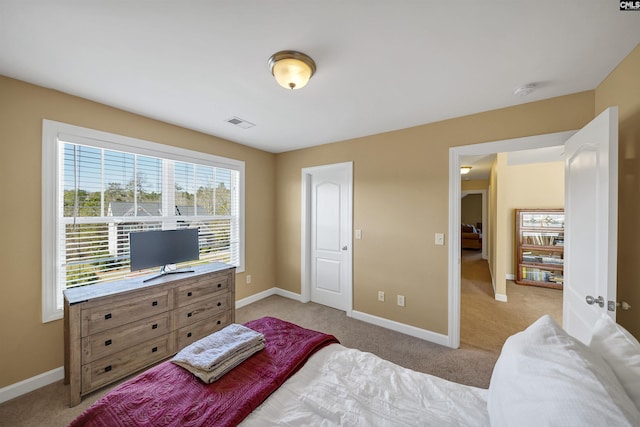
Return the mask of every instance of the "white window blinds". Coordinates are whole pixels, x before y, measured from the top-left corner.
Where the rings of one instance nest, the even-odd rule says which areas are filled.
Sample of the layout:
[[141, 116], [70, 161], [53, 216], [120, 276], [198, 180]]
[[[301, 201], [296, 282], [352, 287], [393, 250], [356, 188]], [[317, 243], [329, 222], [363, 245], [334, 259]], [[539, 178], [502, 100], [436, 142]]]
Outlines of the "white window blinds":
[[239, 265], [237, 214], [238, 210], [238, 171], [86, 146], [61, 140], [64, 176], [61, 182], [63, 198], [63, 214], [60, 219], [60, 268], [64, 273], [64, 288], [114, 280], [129, 276], [129, 233], [144, 230], [199, 228], [200, 263], [218, 261]]
[[[44, 230], [42, 234], [50, 234], [50, 241], [43, 235], [43, 318], [53, 320], [50, 312], [62, 309], [62, 289], [116, 280], [147, 272], [131, 272], [129, 262], [129, 233], [135, 231], [189, 228], [197, 228], [199, 232], [200, 260], [186, 263], [190, 265], [217, 261], [232, 264], [242, 269], [243, 257], [242, 203], [244, 163], [186, 150], [75, 127], [70, 127], [76, 132], [68, 133], [70, 125], [46, 121], [43, 127], [43, 144], [56, 144], [56, 159], [50, 159], [49, 176], [55, 175], [54, 197], [45, 197], [45, 172], [43, 167], [43, 227], [55, 224], [55, 230]], [[49, 315], [44, 314], [47, 300], [49, 304]], [[44, 218], [55, 211], [55, 218]], [[110, 137], [115, 141], [104, 141]]]

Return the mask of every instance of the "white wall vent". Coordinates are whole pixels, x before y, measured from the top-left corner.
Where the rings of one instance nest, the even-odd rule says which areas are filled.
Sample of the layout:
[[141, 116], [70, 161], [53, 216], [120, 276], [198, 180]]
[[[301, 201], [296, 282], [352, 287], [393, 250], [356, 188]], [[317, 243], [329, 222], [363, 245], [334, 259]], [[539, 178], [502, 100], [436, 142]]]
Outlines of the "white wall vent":
[[252, 123], [240, 118], [234, 116], [234, 117], [230, 118], [224, 121], [244, 129], [247, 129], [255, 126], [256, 125]]

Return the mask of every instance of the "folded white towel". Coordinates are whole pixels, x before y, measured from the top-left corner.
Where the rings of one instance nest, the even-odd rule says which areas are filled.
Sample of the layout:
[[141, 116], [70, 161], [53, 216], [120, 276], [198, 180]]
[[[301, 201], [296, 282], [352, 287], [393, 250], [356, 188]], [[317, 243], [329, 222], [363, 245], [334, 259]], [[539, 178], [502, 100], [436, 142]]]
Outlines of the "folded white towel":
[[226, 362], [233, 356], [246, 353], [247, 349], [255, 348], [261, 344], [264, 349], [264, 335], [242, 325], [236, 324], [231, 324], [221, 330], [199, 340], [181, 350], [171, 361], [181, 366], [188, 365], [200, 371], [212, 371], [218, 368], [218, 366]]
[[255, 353], [263, 349], [265, 346], [264, 342], [261, 342], [231, 356], [219, 364], [212, 370], [202, 370], [188, 364], [177, 361], [172, 362], [187, 370], [206, 383], [211, 383], [218, 380], [228, 372]]

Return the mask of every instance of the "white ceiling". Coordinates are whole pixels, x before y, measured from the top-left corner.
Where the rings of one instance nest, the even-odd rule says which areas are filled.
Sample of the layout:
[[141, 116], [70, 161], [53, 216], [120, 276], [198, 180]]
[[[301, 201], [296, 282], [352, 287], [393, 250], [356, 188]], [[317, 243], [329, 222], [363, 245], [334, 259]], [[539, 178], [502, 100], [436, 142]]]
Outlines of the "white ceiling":
[[[405, 1], [359, 0], [300, 0], [172, 1], [0, 0], [0, 74], [5, 75], [271, 152], [280, 152], [388, 131], [595, 88], [640, 41], [640, 12], [619, 11], [618, 1], [508, 0]], [[279, 87], [270, 74], [266, 59], [278, 50], [300, 50], [315, 59], [318, 71], [305, 88], [291, 92]], [[515, 87], [535, 82], [539, 90], [524, 98], [512, 95]], [[257, 125], [245, 130], [224, 121], [235, 116]]]

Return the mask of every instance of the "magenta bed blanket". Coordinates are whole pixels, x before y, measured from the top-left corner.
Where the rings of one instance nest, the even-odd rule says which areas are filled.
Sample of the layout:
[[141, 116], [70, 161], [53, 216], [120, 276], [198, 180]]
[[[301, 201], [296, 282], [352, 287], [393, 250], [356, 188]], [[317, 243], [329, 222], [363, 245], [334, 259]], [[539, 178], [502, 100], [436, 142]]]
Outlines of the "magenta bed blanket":
[[334, 336], [314, 331], [271, 317], [267, 317], [245, 323], [247, 327], [265, 334], [265, 349], [255, 354], [214, 383], [206, 385], [185, 369], [167, 361], [118, 386], [91, 406], [72, 422], [71, 426], [226, 426], [235, 426], [257, 407], [289, 377], [299, 369], [314, 352], [329, 344], [338, 342]]

